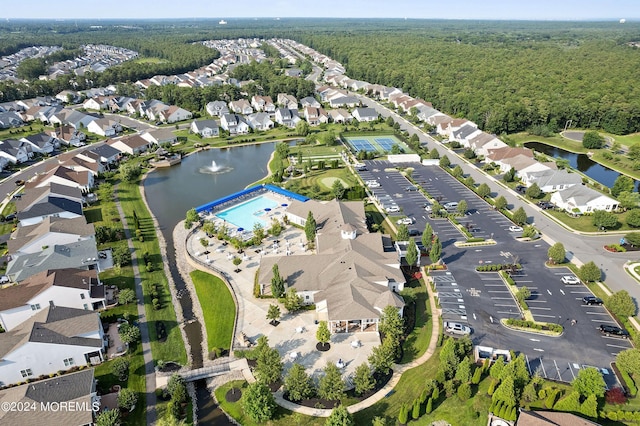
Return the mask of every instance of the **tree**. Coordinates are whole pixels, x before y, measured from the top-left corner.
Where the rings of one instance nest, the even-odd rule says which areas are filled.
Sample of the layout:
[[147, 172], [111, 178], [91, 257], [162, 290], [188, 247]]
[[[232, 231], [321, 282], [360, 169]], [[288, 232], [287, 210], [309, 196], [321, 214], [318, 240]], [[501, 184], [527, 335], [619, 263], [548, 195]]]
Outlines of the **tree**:
[[301, 309], [303, 305], [304, 301], [302, 296], [298, 295], [294, 287], [290, 287], [287, 291], [285, 296], [284, 305], [288, 312], [295, 312]]
[[403, 403], [398, 414], [398, 423], [399, 421], [400, 425], [406, 425], [409, 419], [408, 408], [405, 403]]
[[113, 262], [116, 267], [120, 267], [128, 265], [131, 261], [131, 253], [126, 245], [118, 245], [113, 249], [112, 254], [112, 258]]
[[458, 214], [463, 215], [465, 215], [468, 209], [468, 205], [466, 201], [465, 200], [461, 200], [458, 204], [457, 210]]
[[507, 202], [506, 198], [503, 196], [499, 196], [495, 201], [495, 208], [498, 210], [502, 210], [506, 208], [508, 203]]
[[309, 125], [305, 120], [301, 120], [296, 123], [295, 130], [297, 135], [300, 136], [306, 136], [308, 135], [310, 130]]
[[427, 403], [425, 411], [426, 414], [430, 414], [432, 412], [433, 408], [433, 398], [430, 397], [427, 402]]
[[421, 237], [421, 241], [423, 246], [425, 250], [429, 250], [431, 246], [433, 238], [433, 230], [429, 222], [427, 222]]
[[439, 262], [442, 252], [442, 246], [440, 240], [438, 236], [436, 236], [432, 244], [431, 248], [429, 252], [429, 256], [432, 263], [435, 264]]
[[467, 159], [472, 159], [476, 158], [476, 154], [474, 150], [469, 148], [468, 148], [464, 150], [463, 156]]
[[440, 363], [440, 367], [443, 371], [445, 376], [445, 381], [454, 377], [454, 376], [460, 360], [456, 352], [456, 347], [455, 343], [453, 339], [447, 339], [443, 345], [439, 357]]
[[412, 267], [416, 266], [418, 258], [418, 252], [415, 240], [411, 239], [409, 242], [405, 256], [407, 263], [410, 267]]
[[128, 360], [122, 357], [119, 357], [112, 361], [111, 366], [111, 371], [120, 381], [124, 381], [127, 379], [129, 372], [129, 368], [130, 364]]
[[176, 399], [182, 402], [179, 397], [181, 392], [185, 391], [185, 401], [186, 399], [186, 388], [184, 380], [178, 373], [174, 373], [170, 378], [167, 384], [167, 391], [172, 399]]
[[516, 294], [516, 298], [521, 302], [531, 297], [531, 291], [525, 285], [518, 290]]
[[[275, 151], [281, 159], [284, 159], [288, 157], [290, 150], [288, 143], [284, 142], [278, 142], [275, 147]], [[299, 123], [300, 123], [304, 121], [300, 121]], [[297, 131], [297, 127], [296, 125], [296, 129]]]
[[383, 309], [379, 324], [379, 332], [385, 336], [385, 339], [388, 335], [394, 342], [399, 342], [403, 334], [404, 326], [404, 320], [396, 307], [392, 305], [388, 305]]
[[277, 263], [272, 266], [271, 290], [273, 296], [277, 298], [281, 298], [285, 292], [285, 282], [284, 278], [280, 275], [279, 270]]
[[126, 182], [133, 182], [137, 180], [141, 173], [141, 169], [139, 165], [131, 163], [122, 163], [119, 167], [119, 171], [121, 179]]
[[640, 232], [630, 232], [632, 233], [627, 233], [624, 237], [625, 241], [632, 246], [640, 246]]
[[579, 370], [577, 377], [573, 380], [571, 384], [574, 390], [578, 392], [582, 396], [587, 396], [592, 394], [598, 397], [604, 396], [606, 385], [601, 373], [595, 368], [590, 367]]
[[505, 172], [503, 176], [503, 180], [506, 182], [512, 182], [515, 180], [516, 170], [512, 167], [509, 171]]
[[137, 393], [132, 390], [128, 388], [124, 388], [119, 391], [117, 398], [118, 408], [128, 411], [132, 411], [136, 404], [138, 399]]
[[275, 323], [279, 319], [281, 314], [279, 306], [278, 306], [274, 304], [270, 304], [268, 310], [266, 317], [266, 319], [270, 321], [271, 324]]
[[460, 178], [463, 176], [463, 172], [462, 168], [458, 165], [456, 165], [451, 172], [452, 176], [457, 177], [455, 178]]
[[594, 226], [598, 229], [608, 229], [616, 227], [618, 224], [618, 219], [613, 213], [602, 210], [595, 210], [592, 217], [592, 222]]
[[295, 362], [289, 370], [285, 379], [284, 386], [290, 400], [295, 402], [312, 397], [315, 391], [312, 379], [307, 374], [303, 366]]
[[308, 243], [312, 243], [315, 241], [316, 229], [317, 225], [314, 217], [312, 212], [310, 211], [309, 210], [307, 217], [305, 225], [305, 235]]
[[631, 193], [634, 189], [634, 180], [630, 177], [622, 174], [617, 177], [611, 189], [611, 194], [616, 198], [623, 192], [627, 192]]
[[600, 281], [602, 276], [600, 268], [592, 261], [590, 261], [580, 267], [578, 273], [579, 278], [583, 281], [588, 282], [593, 282]]
[[586, 131], [583, 136], [582, 144], [584, 148], [591, 149], [599, 149], [603, 147], [605, 141], [604, 137], [600, 135], [597, 131]]
[[468, 357], [465, 357], [458, 365], [455, 375], [455, 379], [462, 383], [466, 383], [470, 382], [471, 378], [471, 363]]
[[469, 383], [462, 383], [458, 389], [457, 392], [458, 398], [462, 401], [467, 401], [471, 396], [471, 387]]
[[640, 228], [640, 209], [633, 209], [627, 213], [626, 220], [627, 225], [634, 228]]
[[398, 228], [398, 230], [396, 236], [396, 240], [399, 241], [409, 241], [410, 239], [409, 231], [407, 225], [403, 224], [401, 224]]
[[333, 195], [335, 199], [339, 200], [343, 198], [344, 195], [346, 190], [344, 186], [342, 184], [340, 179], [335, 179], [332, 185], [332, 189], [331, 190]]
[[330, 340], [330, 332], [326, 321], [320, 321], [319, 324], [318, 329], [316, 333], [316, 338], [324, 347]]
[[325, 423], [325, 426], [351, 426], [356, 425], [351, 415], [345, 406], [341, 404], [332, 410], [331, 414], [330, 414]]
[[622, 318], [626, 318], [635, 315], [636, 311], [636, 306], [633, 299], [626, 290], [622, 290], [612, 294], [612, 295], [605, 300], [605, 305], [612, 313], [618, 317]]
[[439, 166], [444, 169], [449, 167], [451, 164], [451, 163], [448, 157], [446, 155], [442, 157], [441, 157], [439, 161]]
[[516, 397], [514, 385], [514, 380], [512, 376], [508, 376], [502, 380], [500, 384], [493, 394], [492, 397], [492, 402], [503, 401], [505, 405], [512, 406], [516, 406]]
[[629, 373], [636, 372], [640, 371], [640, 349], [632, 348], [621, 351], [617, 354], [616, 359], [616, 364], [618, 368]]
[[562, 243], [558, 242], [551, 246], [548, 250], [548, 256], [554, 264], [564, 263], [566, 255], [565, 249]]
[[283, 368], [283, 364], [278, 351], [273, 348], [267, 348], [257, 353], [259, 354], [256, 361], [255, 374], [258, 380], [267, 384], [274, 383], [281, 379]]
[[241, 399], [241, 405], [245, 413], [256, 423], [264, 423], [272, 418], [276, 408], [275, 400], [267, 385], [259, 381], [249, 384], [247, 388], [244, 392]]
[[500, 378], [505, 365], [504, 358], [503, 356], [499, 356], [497, 360], [494, 362], [489, 371], [490, 376], [495, 379], [499, 379]]
[[353, 382], [355, 389], [356, 394], [361, 395], [371, 390], [375, 387], [375, 381], [371, 373], [371, 369], [366, 362], [359, 365], [356, 369], [354, 373]]
[[640, 194], [636, 192], [628, 192], [624, 191], [619, 194], [617, 198], [619, 202], [619, 207], [626, 209], [635, 209], [640, 206]]
[[485, 183], [481, 183], [476, 190], [477, 195], [481, 197], [481, 198], [485, 198], [489, 196], [491, 194], [491, 190], [489, 186]]
[[318, 393], [322, 398], [330, 400], [340, 400], [345, 394], [345, 390], [344, 392], [345, 385], [340, 371], [336, 365], [332, 363], [328, 363], [323, 370], [324, 374], [319, 381]]
[[125, 323], [120, 326], [118, 332], [123, 343], [130, 344], [138, 341], [141, 339], [141, 335], [139, 327]]
[[594, 418], [598, 418], [598, 403], [596, 395], [588, 395], [586, 400], [581, 404], [579, 411], [583, 414], [589, 417]]
[[113, 409], [106, 409], [98, 414], [96, 417], [96, 426], [120, 426], [120, 414], [119, 410], [111, 408]]
[[540, 188], [537, 183], [534, 182], [533, 184], [526, 189], [525, 194], [528, 198], [535, 199], [539, 198], [542, 194], [542, 192]]
[[434, 148], [430, 151], [429, 152], [429, 159], [439, 159], [440, 157], [440, 155], [437, 149], [435, 148]]
[[512, 219], [517, 225], [524, 225], [527, 221], [527, 215], [523, 207], [519, 207], [513, 214]]
[[386, 374], [390, 371], [394, 361], [396, 349], [396, 344], [388, 337], [386, 337], [381, 344], [373, 348], [368, 358], [369, 363], [374, 370], [382, 374]]
[[121, 305], [125, 305], [132, 302], [136, 300], [136, 296], [134, 291], [131, 289], [125, 288], [127, 289], [122, 289], [118, 294], [118, 303]]

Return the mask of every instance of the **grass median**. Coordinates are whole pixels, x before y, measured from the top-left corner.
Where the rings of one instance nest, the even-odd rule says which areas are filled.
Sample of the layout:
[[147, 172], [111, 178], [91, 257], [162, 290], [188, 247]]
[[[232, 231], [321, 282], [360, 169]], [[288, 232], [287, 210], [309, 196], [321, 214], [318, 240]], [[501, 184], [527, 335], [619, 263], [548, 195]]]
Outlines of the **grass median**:
[[231, 346], [231, 342], [235, 320], [236, 307], [231, 294], [225, 283], [219, 277], [200, 271], [195, 271], [190, 274], [197, 294], [198, 299], [202, 308], [207, 335], [208, 347], [209, 353], [215, 348], [219, 348], [229, 350]]

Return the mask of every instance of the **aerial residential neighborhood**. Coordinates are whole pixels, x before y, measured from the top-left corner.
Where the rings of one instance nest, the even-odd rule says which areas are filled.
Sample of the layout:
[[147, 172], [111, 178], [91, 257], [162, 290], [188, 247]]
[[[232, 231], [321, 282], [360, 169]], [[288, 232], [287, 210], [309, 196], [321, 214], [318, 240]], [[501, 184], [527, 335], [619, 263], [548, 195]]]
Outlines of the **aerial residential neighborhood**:
[[[279, 19], [239, 27], [222, 19], [204, 23], [105, 23], [84, 27], [62, 22], [42, 43], [16, 41], [20, 30], [36, 41], [37, 36], [9, 21], [0, 61], [0, 154], [3, 262], [0, 283], [0, 424], [272, 424], [351, 425], [360, 424], [509, 425], [630, 424], [637, 419], [638, 354], [637, 302], [640, 264], [634, 254], [640, 244], [636, 171], [624, 158], [639, 158], [632, 135], [604, 130], [596, 119], [576, 127], [570, 114], [560, 123], [546, 100], [525, 99], [523, 105], [547, 110], [550, 119], [522, 131], [499, 131], [497, 111], [464, 111], [461, 99], [472, 96], [472, 87], [440, 97], [447, 85], [430, 92], [440, 68], [429, 75], [385, 72], [377, 51], [361, 46], [368, 30], [380, 37], [380, 50], [387, 49], [381, 33], [366, 20], [338, 45], [326, 44], [330, 33], [301, 38], [305, 20], [285, 31]], [[78, 413], [4, 410], [51, 402], [72, 404]], [[455, 49], [478, 42], [467, 28], [457, 38], [439, 35]], [[524, 107], [503, 120], [507, 129], [525, 115]], [[451, 79], [464, 81], [468, 68]], [[562, 40], [554, 27], [549, 40]]]

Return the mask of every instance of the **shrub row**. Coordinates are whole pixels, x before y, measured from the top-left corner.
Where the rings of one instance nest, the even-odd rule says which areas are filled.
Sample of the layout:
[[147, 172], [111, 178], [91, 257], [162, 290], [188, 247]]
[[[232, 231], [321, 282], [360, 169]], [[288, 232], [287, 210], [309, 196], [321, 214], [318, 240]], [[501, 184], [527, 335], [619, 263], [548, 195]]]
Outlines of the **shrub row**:
[[640, 411], [629, 411], [617, 410], [619, 411], [601, 412], [600, 414], [600, 418], [606, 418], [610, 420], [615, 421], [640, 422]]
[[626, 371], [622, 370], [619, 370], [627, 388], [629, 390], [629, 394], [632, 396], [636, 396], [638, 391], [638, 390], [633, 380]]
[[535, 330], [544, 330], [551, 331], [559, 333], [563, 331], [563, 327], [561, 325], [552, 323], [542, 323], [531, 321], [512, 318], [506, 319], [506, 324], [517, 327], [529, 328]]
[[521, 268], [521, 264], [517, 263], [518, 264], [494, 264], [480, 265], [476, 267], [476, 271], [480, 272], [493, 271], [511, 270], [515, 268], [516, 270], [520, 270]]

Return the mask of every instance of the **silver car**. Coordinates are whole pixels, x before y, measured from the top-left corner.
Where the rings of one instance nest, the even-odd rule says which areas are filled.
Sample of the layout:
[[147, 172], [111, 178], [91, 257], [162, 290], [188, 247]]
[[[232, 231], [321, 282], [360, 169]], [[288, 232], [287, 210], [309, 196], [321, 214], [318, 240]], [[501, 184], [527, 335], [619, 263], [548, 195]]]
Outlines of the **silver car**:
[[453, 322], [445, 322], [444, 325], [445, 332], [452, 334], [461, 335], [468, 335], [472, 333], [472, 332], [471, 328], [465, 325], [459, 323]]

